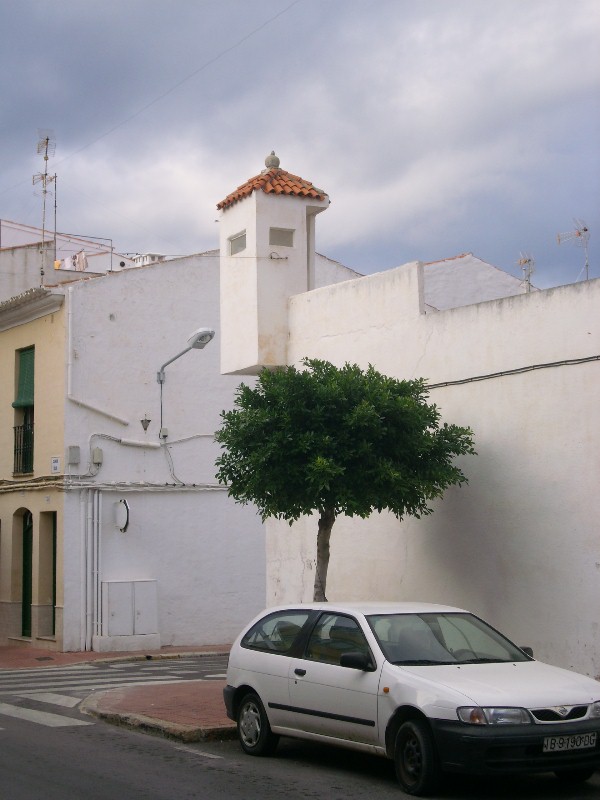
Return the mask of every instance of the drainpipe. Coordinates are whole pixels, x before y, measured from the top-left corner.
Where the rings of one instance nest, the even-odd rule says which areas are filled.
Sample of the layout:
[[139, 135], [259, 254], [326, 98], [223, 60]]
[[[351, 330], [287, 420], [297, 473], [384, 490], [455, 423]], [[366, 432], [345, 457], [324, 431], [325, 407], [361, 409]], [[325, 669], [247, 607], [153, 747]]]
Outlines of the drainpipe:
[[74, 397], [72, 393], [73, 352], [72, 341], [72, 315], [73, 293], [73, 287], [68, 287], [67, 332], [67, 344], [68, 348], [67, 361], [67, 399], [79, 406], [95, 412], [119, 423], [124, 426], [129, 426], [129, 421], [119, 416], [89, 404]]
[[91, 651], [92, 647], [93, 584], [93, 539], [94, 511], [93, 507], [94, 501], [94, 490], [87, 490], [86, 507], [86, 520], [85, 543], [86, 550], [85, 569], [85, 651]]
[[84, 643], [82, 649], [89, 652], [93, 649], [93, 637], [101, 635], [100, 621], [101, 609], [101, 577], [100, 573], [101, 553], [101, 523], [102, 499], [100, 490], [90, 489], [85, 492], [85, 502], [81, 502], [85, 512], [84, 557], [84, 568], [82, 572], [82, 590], [84, 613]]
[[79, 492], [80, 515], [80, 540], [81, 544], [80, 555], [80, 650], [84, 652], [86, 641], [86, 612], [87, 604], [86, 602], [87, 590], [86, 552], [87, 532], [86, 498], [87, 498], [87, 490], [83, 490]]
[[101, 518], [102, 496], [100, 490], [94, 490], [94, 498], [93, 509], [94, 513], [92, 534], [93, 540], [93, 603], [92, 626], [92, 635], [98, 636], [101, 635], [100, 625], [101, 591], [100, 571], [101, 555]]

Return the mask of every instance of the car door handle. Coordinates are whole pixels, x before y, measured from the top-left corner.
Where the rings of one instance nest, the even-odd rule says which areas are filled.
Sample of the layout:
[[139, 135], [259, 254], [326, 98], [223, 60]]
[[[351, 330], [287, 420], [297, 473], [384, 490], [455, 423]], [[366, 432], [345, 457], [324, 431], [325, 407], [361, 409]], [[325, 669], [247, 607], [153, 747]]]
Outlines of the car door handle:
[[306, 670], [304, 669], [298, 668], [294, 670], [295, 674], [302, 677], [303, 676], [305, 676], [306, 672]]

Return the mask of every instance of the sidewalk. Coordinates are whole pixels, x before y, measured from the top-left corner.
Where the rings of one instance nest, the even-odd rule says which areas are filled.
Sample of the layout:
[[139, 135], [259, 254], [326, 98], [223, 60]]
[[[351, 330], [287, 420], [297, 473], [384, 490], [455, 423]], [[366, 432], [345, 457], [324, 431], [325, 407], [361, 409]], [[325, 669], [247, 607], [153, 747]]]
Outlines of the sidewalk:
[[[145, 686], [122, 687], [92, 693], [80, 705], [80, 710], [109, 722], [182, 740], [188, 742], [235, 737], [235, 723], [227, 718], [222, 695], [224, 680], [198, 680]], [[93, 661], [144, 660], [175, 658], [191, 654], [224, 654], [229, 652], [229, 645], [165, 647], [155, 651], [102, 653], [88, 652], [66, 653], [16, 646], [0, 646], [0, 669], [26, 669], [65, 666]]]

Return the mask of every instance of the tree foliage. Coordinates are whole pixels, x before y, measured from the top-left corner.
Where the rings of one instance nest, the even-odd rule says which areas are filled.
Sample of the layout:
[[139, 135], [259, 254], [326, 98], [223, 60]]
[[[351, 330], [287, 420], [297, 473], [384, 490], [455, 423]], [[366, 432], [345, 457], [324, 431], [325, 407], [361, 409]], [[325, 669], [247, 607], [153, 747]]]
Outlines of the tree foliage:
[[315, 596], [324, 596], [330, 531], [337, 515], [367, 517], [374, 511], [387, 509], [400, 518], [408, 514], [417, 517], [431, 513], [430, 501], [442, 495], [447, 486], [466, 483], [465, 475], [453, 461], [456, 456], [474, 452], [472, 430], [441, 422], [436, 406], [425, 402], [428, 392], [424, 380], [399, 380], [382, 375], [370, 365], [366, 371], [347, 363], [341, 369], [324, 360], [304, 359], [304, 370], [292, 366], [260, 373], [254, 389], [243, 384], [237, 388], [234, 410], [221, 413], [223, 424], [216, 437], [223, 450], [217, 461], [217, 478], [238, 502], [256, 504], [263, 519], [271, 516], [292, 521], [316, 511], [320, 514]]

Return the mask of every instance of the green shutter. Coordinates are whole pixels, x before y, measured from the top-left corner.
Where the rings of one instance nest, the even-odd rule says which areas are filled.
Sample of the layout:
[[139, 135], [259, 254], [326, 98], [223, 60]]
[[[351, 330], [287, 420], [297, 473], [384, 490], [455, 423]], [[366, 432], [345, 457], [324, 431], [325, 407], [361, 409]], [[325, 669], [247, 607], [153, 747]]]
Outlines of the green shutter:
[[19, 351], [19, 369], [17, 395], [15, 400], [12, 404], [13, 407], [18, 408], [34, 406], [34, 360], [35, 348], [27, 348], [29, 349]]

